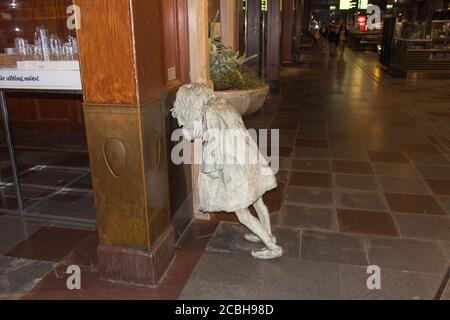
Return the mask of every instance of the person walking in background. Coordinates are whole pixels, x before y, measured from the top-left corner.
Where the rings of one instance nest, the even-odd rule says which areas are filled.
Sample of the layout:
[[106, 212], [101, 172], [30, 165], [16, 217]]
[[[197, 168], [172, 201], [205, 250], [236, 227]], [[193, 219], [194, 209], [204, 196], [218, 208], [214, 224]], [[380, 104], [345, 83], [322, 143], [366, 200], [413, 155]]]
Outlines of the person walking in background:
[[339, 25], [336, 25], [333, 29], [333, 52], [337, 52], [339, 47]]
[[329, 31], [327, 25], [324, 23], [323, 22], [319, 31], [320, 37], [320, 47], [321, 55], [323, 55], [325, 54], [324, 50], [325, 51], [326, 42], [328, 39], [328, 35]]
[[330, 24], [328, 28], [328, 36], [329, 48], [329, 52], [330, 56], [333, 56], [334, 52], [335, 42], [335, 35], [334, 28], [333, 24]]
[[339, 61], [343, 61], [344, 59], [344, 55], [346, 44], [348, 37], [348, 30], [345, 24], [343, 23], [342, 23], [339, 29], [339, 33], [338, 36], [340, 53], [339, 57]]

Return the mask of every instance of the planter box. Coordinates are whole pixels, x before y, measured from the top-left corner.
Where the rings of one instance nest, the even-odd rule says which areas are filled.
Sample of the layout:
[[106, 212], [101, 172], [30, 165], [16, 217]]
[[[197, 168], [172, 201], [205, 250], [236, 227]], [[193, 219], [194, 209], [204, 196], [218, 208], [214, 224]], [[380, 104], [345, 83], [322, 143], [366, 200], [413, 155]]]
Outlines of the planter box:
[[266, 84], [260, 87], [252, 89], [237, 90], [215, 91], [215, 94], [219, 97], [224, 99], [230, 103], [242, 116], [247, 116], [254, 113], [260, 109], [263, 105], [269, 93], [269, 85]]

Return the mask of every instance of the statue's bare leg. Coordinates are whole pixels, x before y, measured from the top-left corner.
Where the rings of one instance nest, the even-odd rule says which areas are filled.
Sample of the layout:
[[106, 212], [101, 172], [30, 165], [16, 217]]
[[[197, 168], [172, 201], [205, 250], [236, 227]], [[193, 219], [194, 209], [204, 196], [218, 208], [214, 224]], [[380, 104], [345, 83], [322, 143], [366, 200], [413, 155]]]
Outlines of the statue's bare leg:
[[[277, 241], [275, 237], [273, 236], [271, 228], [270, 215], [269, 211], [262, 198], [260, 198], [256, 203], [255, 201], [254, 207], [258, 215], [259, 220], [262, 225], [265, 229], [271, 238], [272, 242], [276, 243]], [[252, 233], [249, 233], [245, 235], [245, 239], [251, 242], [257, 243], [262, 241], [261, 240], [257, 235], [256, 235]]]
[[244, 209], [242, 210], [238, 210], [236, 213], [238, 220], [252, 232], [259, 237], [266, 247], [261, 250], [256, 250], [252, 251], [252, 256], [259, 259], [272, 259], [277, 258], [282, 256], [284, 252], [282, 248], [272, 241], [271, 237], [259, 220], [252, 215], [248, 209]]

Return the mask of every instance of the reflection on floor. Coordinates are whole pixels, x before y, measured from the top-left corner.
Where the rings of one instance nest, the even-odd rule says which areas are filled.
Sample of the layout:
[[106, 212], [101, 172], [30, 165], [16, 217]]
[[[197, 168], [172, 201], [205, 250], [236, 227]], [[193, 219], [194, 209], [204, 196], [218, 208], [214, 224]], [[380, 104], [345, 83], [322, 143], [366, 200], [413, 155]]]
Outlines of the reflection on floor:
[[[214, 215], [212, 221], [194, 221], [177, 244], [176, 256], [159, 288], [142, 288], [102, 281], [97, 269], [96, 245], [98, 241], [94, 230], [81, 225], [71, 225], [49, 220], [45, 223], [6, 216], [0, 218], [0, 292], [0, 298], [49, 299], [348, 299], [432, 299], [438, 291], [450, 262], [450, 153], [446, 143], [450, 135], [444, 135], [448, 122], [432, 119], [436, 115], [447, 115], [450, 80], [412, 80], [392, 79], [376, 70], [375, 55], [347, 52], [346, 64], [337, 64], [335, 59], [312, 54], [304, 57], [305, 67], [285, 69], [283, 76], [283, 93], [281, 97], [271, 99], [261, 112], [246, 119], [248, 127], [281, 129], [281, 169], [278, 174], [279, 188], [264, 197], [272, 213], [275, 234], [286, 250], [286, 256], [276, 261], [258, 261], [250, 257], [249, 251], [260, 246], [248, 243], [243, 238], [244, 230], [231, 215]], [[66, 284], [66, 266], [76, 264], [82, 267], [82, 290], [68, 291]], [[381, 290], [369, 290], [367, 286], [367, 267], [372, 265], [381, 267]], [[433, 114], [427, 114], [426, 103], [431, 107]], [[29, 198], [46, 196], [30, 194]], [[415, 88], [429, 88], [428, 92]], [[444, 296], [450, 299], [449, 291]]]
[[[19, 169], [19, 175], [23, 193], [26, 215], [52, 217], [61, 219], [78, 220], [95, 223], [95, 210], [88, 156], [82, 152], [67, 152], [18, 147], [16, 152]], [[0, 170], [2, 174], [0, 184], [0, 211], [19, 214], [15, 188], [11, 170], [9, 158], [6, 148], [2, 147], [0, 151]]]

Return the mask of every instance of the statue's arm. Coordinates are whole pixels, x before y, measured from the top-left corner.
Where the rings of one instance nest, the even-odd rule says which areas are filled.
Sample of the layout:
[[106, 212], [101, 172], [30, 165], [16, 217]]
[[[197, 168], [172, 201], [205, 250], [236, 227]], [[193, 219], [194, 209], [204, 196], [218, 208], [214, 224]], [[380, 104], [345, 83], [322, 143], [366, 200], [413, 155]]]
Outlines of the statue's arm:
[[223, 150], [223, 136], [222, 138], [223, 131], [223, 127], [222, 120], [218, 116], [214, 110], [207, 110], [205, 118], [207, 131], [206, 131], [204, 136], [203, 153], [202, 172], [210, 175], [215, 178], [218, 178], [220, 172], [223, 168], [224, 163]]

